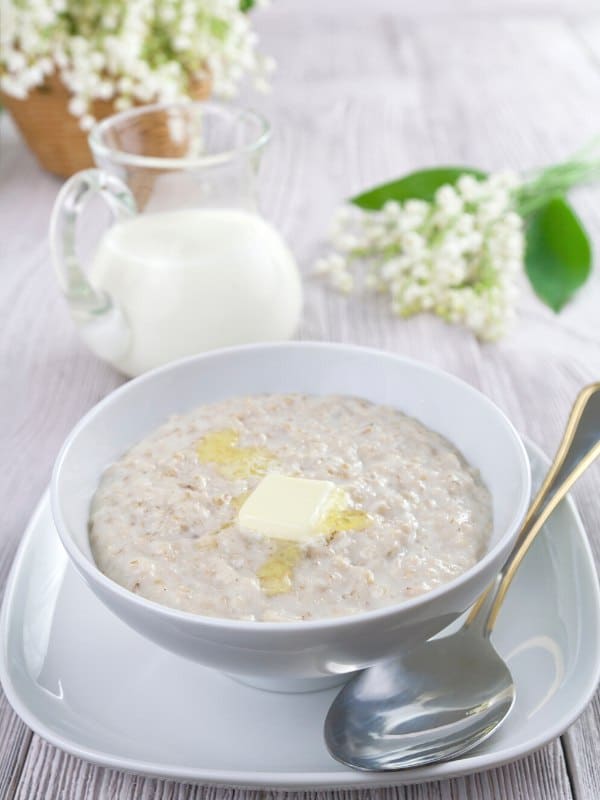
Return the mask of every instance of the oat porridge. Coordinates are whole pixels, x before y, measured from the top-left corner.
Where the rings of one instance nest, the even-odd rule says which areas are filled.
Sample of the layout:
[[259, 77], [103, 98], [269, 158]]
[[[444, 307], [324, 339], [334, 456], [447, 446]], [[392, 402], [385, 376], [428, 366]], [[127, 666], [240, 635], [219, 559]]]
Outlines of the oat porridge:
[[[173, 418], [128, 451], [105, 471], [91, 505], [90, 540], [96, 564], [109, 578], [144, 597], [176, 609], [211, 616], [263, 621], [293, 621], [348, 615], [393, 604], [434, 589], [473, 566], [485, 552], [492, 525], [491, 498], [480, 477], [448, 441], [398, 410], [353, 397], [279, 394], [230, 398]], [[267, 474], [332, 482], [338, 497], [320, 521], [317, 534], [306, 542], [278, 540], [241, 526], [239, 511]]]

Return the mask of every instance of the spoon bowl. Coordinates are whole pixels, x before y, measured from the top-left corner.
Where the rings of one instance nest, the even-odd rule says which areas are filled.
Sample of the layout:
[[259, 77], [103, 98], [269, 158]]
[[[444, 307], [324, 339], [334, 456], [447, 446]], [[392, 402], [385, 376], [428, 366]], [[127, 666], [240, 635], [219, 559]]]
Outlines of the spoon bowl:
[[[403, 656], [372, 667], [350, 682], [339, 694], [326, 719], [325, 738], [331, 753], [343, 763], [362, 770], [379, 770], [415, 767], [429, 763], [434, 755], [436, 760], [457, 756], [469, 750], [492, 733], [510, 712], [515, 699], [515, 688], [511, 673], [488, 639], [482, 642], [480, 632], [468, 626], [456, 634], [435, 639]], [[443, 743], [431, 737], [431, 729], [443, 732]], [[455, 686], [455, 691], [448, 693], [447, 686]]]

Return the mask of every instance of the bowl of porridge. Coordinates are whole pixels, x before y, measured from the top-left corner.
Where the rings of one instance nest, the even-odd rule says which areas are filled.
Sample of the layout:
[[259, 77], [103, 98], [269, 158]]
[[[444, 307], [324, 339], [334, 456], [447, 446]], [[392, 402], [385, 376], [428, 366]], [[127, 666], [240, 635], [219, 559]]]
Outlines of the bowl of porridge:
[[513, 543], [529, 500], [530, 480], [526, 451], [512, 425], [492, 402], [464, 382], [429, 366], [377, 350], [323, 343], [281, 343], [234, 348], [186, 359], [145, 375], [116, 390], [87, 414], [68, 437], [56, 462], [51, 489], [53, 512], [59, 535], [74, 566], [102, 602], [131, 627], [168, 649], [257, 686], [278, 690], [308, 690], [340, 682], [346, 675], [439, 632], [470, 606], [500, 568]]

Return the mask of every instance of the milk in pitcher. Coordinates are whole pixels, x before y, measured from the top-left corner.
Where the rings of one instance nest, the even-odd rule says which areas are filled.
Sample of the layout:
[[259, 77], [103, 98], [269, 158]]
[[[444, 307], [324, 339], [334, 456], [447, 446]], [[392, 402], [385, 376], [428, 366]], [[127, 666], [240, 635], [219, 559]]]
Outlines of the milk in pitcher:
[[227, 345], [290, 338], [297, 326], [301, 309], [301, 290], [299, 274], [292, 255], [273, 226], [256, 214], [244, 210], [188, 208], [139, 215], [110, 227], [101, 239], [88, 273], [91, 285], [111, 298], [120, 325], [127, 329], [126, 343], [121, 334], [112, 328], [109, 316], [101, 322], [84, 326], [82, 332], [89, 345], [126, 374], [133, 375], [180, 357]]

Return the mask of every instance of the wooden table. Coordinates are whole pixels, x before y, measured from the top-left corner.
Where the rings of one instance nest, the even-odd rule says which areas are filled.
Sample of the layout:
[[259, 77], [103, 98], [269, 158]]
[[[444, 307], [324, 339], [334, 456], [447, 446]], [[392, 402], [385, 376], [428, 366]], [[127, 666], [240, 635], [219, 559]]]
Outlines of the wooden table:
[[[419, 166], [441, 163], [473, 164], [486, 168], [526, 168], [564, 158], [600, 130], [600, 11], [595, 1], [528, 0], [443, 2], [395, 0], [282, 0], [258, 16], [265, 48], [280, 62], [272, 96], [255, 100], [274, 122], [275, 136], [263, 173], [264, 209], [288, 238], [306, 274], [322, 247], [331, 212], [343, 197]], [[49, 480], [51, 466], [62, 439], [79, 417], [123, 380], [81, 345], [51, 272], [47, 241], [48, 216], [60, 182], [40, 171], [3, 114], [1, 125], [0, 190], [0, 249], [2, 264], [0, 300], [1, 451], [4, 463], [0, 499], [3, 527], [0, 543], [0, 586], [4, 581], [31, 509]], [[480, 346], [469, 333], [424, 316], [405, 323], [390, 317], [384, 303], [339, 297], [308, 278], [301, 337], [374, 345], [439, 365], [477, 386], [507, 412], [521, 432], [552, 453], [573, 397], [583, 384], [600, 377], [600, 271], [558, 318], [524, 289], [519, 324], [513, 335], [498, 345]], [[26, 728], [0, 696], [0, 798], [61, 800], [184, 799], [225, 796], [225, 791], [146, 779], [95, 767], [54, 749]], [[453, 781], [375, 792], [380, 798], [576, 798], [590, 800], [600, 797], [600, 704], [599, 697], [563, 736], [528, 758], [488, 772]], [[600, 553], [599, 471], [596, 467], [574, 492], [597, 557]], [[575, 204], [600, 245], [600, 190], [579, 191]], [[266, 792], [226, 792], [240, 800], [266, 797]]]

